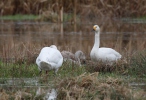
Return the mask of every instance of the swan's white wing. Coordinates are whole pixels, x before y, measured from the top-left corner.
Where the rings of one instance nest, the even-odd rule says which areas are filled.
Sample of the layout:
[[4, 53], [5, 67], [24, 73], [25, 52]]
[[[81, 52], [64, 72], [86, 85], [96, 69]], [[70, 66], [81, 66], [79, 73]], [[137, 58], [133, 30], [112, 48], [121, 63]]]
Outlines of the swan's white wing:
[[121, 56], [118, 52], [111, 48], [107, 48], [101, 47], [103, 48], [99, 48], [98, 55], [101, 59], [102, 58], [108, 59], [112, 61], [112, 60], [116, 60], [121, 58]]
[[52, 67], [60, 67], [62, 65], [63, 59], [63, 58], [60, 52], [56, 49], [48, 47], [44, 47], [41, 51], [37, 59], [36, 60], [37, 65], [41, 64], [39, 63], [43, 61], [48, 63], [51, 64]]

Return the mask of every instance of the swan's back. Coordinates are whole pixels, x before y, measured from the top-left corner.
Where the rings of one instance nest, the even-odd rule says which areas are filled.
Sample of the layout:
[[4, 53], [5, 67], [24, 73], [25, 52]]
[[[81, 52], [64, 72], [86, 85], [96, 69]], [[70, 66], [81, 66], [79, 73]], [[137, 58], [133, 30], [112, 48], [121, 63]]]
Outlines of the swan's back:
[[121, 54], [119, 53], [113, 49], [111, 48], [105, 48], [104, 47], [97, 49], [93, 49], [91, 52], [90, 57], [91, 55], [91, 60], [95, 61], [95, 62], [97, 61], [101, 61], [106, 64], [112, 65], [113, 63], [114, 62], [115, 62], [123, 56], [119, 55]]
[[121, 58], [121, 56], [118, 52], [111, 48], [106, 48], [102, 47], [104, 48], [99, 48], [98, 51], [98, 58], [102, 60], [104, 62], [112, 62], [116, 61]]
[[[46, 70], [49, 69], [47, 70], [52, 69], [59, 69], [57, 68], [61, 67], [61, 66], [63, 62], [63, 58], [60, 52], [60, 51], [55, 48], [49, 47], [46, 47], [42, 48], [42, 49], [39, 55], [36, 60], [36, 62], [40, 70], [42, 69]], [[45, 67], [49, 66], [48, 67], [48, 68]]]
[[121, 58], [121, 54], [119, 53], [115, 50], [111, 48], [107, 48], [103, 47], [101, 48], [99, 48], [99, 53], [101, 53], [99, 54], [104, 53], [104, 55], [108, 55], [112, 54], [116, 56], [114, 57]]

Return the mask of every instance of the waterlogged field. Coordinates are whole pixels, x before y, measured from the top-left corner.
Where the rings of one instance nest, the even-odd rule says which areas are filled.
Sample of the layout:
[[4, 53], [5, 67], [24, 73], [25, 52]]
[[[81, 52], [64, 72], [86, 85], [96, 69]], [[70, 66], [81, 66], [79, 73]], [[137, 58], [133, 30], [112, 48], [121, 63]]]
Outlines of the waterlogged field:
[[[146, 24], [138, 22], [124, 21], [120, 19], [108, 20], [103, 23], [103, 19], [97, 21], [97, 23], [88, 24], [86, 23], [75, 24], [65, 23], [61, 24], [55, 23], [32, 21], [4, 21], [0, 23], [0, 85], [0, 89], [1, 99], [6, 100], [18, 100], [23, 99], [34, 100], [42, 100], [53, 88], [57, 90], [57, 100], [101, 100], [109, 99], [114, 100], [120, 99], [129, 100], [138, 100], [136, 99], [145, 100], [146, 98], [146, 43], [145, 39], [146, 33], [146, 29], [145, 31]], [[78, 66], [69, 62], [64, 62], [62, 66], [58, 72], [56, 76], [52, 70], [47, 76], [44, 71], [41, 76], [35, 62], [35, 61], [42, 47], [52, 45], [52, 43], [56, 45], [60, 51], [66, 50], [74, 53], [78, 50], [82, 50], [86, 55], [87, 59], [85, 64], [81, 67]], [[94, 24], [98, 24], [101, 29], [101, 38], [100, 47], [110, 47], [116, 50], [121, 53], [123, 57], [122, 60], [110, 67], [100, 63], [94, 63], [90, 61], [89, 55], [93, 45], [94, 41], [94, 32], [92, 32], [92, 28]]]

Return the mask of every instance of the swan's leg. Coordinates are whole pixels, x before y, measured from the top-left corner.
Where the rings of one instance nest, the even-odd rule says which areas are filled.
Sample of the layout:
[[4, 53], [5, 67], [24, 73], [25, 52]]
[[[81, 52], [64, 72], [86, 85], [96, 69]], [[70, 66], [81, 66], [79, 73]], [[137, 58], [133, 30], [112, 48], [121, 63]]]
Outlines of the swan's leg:
[[81, 65], [81, 63], [79, 58], [77, 58], [79, 65], [80, 67]]
[[48, 73], [48, 71], [46, 71], [46, 76]]
[[48, 69], [46, 72], [46, 76], [50, 75], [49, 74], [48, 71], [49, 73]]
[[41, 75], [42, 74], [42, 70], [40, 70], [39, 74]]
[[56, 68], [55, 73], [57, 76], [58, 69], [57, 70]]
[[46, 70], [46, 72], [45, 79], [47, 83], [48, 75], [48, 70]]

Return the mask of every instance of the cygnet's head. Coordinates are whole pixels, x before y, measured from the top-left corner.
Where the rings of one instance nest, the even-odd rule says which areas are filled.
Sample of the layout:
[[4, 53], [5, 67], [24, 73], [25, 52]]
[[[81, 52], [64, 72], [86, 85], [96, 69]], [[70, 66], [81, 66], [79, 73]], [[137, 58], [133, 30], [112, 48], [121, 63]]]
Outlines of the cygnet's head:
[[52, 45], [49, 47], [56, 49], [58, 48], [54, 45]]
[[86, 58], [86, 57], [84, 53], [80, 50], [79, 50], [77, 51], [76, 51], [75, 55], [75, 59], [78, 60], [79, 59], [82, 65], [83, 63], [84, 65]]
[[100, 31], [100, 29], [98, 25], [94, 25], [93, 28], [94, 31], [96, 32]]
[[75, 57], [81, 59], [86, 59], [85, 55], [81, 50], [78, 50], [77, 52], [76, 50]]

